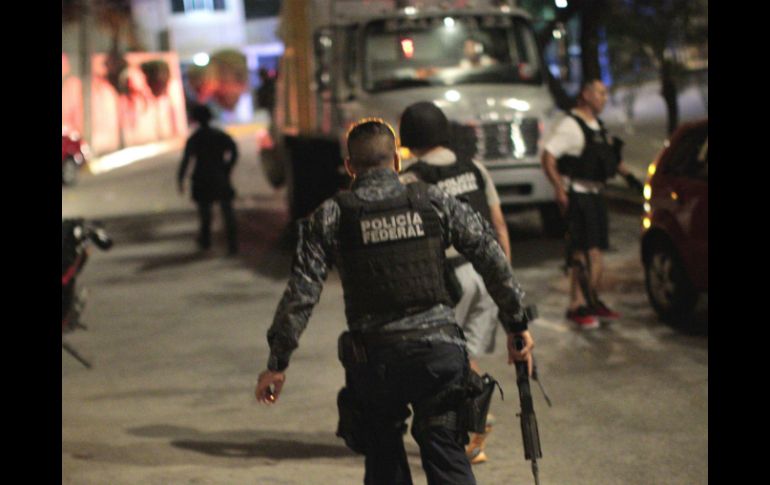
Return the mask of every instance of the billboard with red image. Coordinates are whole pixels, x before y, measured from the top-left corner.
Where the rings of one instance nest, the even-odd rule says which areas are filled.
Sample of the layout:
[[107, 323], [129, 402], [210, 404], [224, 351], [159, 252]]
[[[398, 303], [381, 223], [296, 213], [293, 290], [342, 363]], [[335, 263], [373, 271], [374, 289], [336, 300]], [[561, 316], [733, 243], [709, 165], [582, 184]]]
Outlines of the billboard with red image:
[[[91, 149], [97, 155], [133, 146], [185, 136], [187, 132], [187, 124], [184, 95], [178, 58], [174, 52], [142, 53], [131, 52], [123, 54], [108, 53], [94, 54], [91, 59], [92, 76], [91, 81]], [[83, 128], [82, 115], [83, 108], [80, 81], [71, 71], [66, 54], [62, 54], [62, 124], [81, 132]]]

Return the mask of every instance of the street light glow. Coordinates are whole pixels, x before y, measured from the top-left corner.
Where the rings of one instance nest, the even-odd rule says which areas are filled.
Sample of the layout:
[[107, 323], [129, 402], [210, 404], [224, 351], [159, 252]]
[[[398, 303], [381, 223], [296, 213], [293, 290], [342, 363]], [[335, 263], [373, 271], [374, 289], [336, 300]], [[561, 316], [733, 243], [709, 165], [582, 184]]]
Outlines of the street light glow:
[[450, 29], [454, 28], [455, 24], [455, 23], [454, 19], [450, 17], [446, 17], [443, 21], [445, 27], [449, 29]]
[[555, 3], [556, 7], [561, 8], [566, 8], [568, 5], [568, 1], [566, 0], [555, 0]]
[[193, 61], [195, 65], [202, 67], [208, 65], [210, 59], [208, 55], [209, 54], [204, 53], [200, 52], [202, 53], [198, 53], [193, 56]]

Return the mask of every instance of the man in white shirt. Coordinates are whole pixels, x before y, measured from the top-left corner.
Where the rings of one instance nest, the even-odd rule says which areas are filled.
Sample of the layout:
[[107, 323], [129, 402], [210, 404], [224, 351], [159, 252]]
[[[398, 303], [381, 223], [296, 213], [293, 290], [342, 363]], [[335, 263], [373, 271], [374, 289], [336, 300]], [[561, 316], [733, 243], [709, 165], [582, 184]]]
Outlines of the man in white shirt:
[[603, 192], [607, 180], [618, 173], [629, 179], [633, 177], [622, 161], [619, 151], [619, 140], [615, 138], [609, 139], [607, 132], [598, 116], [605, 106], [607, 99], [607, 89], [601, 80], [594, 79], [584, 83], [578, 98], [576, 107], [556, 124], [545, 141], [541, 162], [547, 176], [554, 188], [556, 199], [568, 222], [568, 256], [570, 263], [570, 301], [566, 316], [581, 328], [598, 328], [600, 319], [612, 320], [621, 317], [598, 298], [598, 290], [603, 270], [602, 251], [608, 250], [608, 214]]

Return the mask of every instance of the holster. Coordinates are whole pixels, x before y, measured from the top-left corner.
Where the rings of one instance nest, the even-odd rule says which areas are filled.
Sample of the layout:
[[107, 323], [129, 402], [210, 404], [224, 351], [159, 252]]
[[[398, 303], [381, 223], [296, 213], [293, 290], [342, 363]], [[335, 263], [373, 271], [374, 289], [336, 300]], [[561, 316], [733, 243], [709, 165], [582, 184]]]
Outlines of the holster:
[[367, 362], [367, 352], [360, 333], [356, 332], [345, 331], [340, 336], [338, 340], [338, 357], [344, 368], [349, 369], [353, 367]]
[[348, 448], [357, 453], [361, 454], [365, 454], [366, 450], [366, 436], [364, 422], [363, 408], [349, 387], [343, 387], [338, 394], [337, 401], [339, 417], [338, 425], [336, 435], [344, 440]]
[[500, 391], [502, 399], [503, 395], [502, 389], [499, 384], [493, 377], [488, 374], [480, 376], [473, 370], [469, 370], [468, 376], [466, 382], [467, 395], [459, 417], [461, 425], [467, 432], [484, 433], [485, 431], [487, 418], [495, 385]]

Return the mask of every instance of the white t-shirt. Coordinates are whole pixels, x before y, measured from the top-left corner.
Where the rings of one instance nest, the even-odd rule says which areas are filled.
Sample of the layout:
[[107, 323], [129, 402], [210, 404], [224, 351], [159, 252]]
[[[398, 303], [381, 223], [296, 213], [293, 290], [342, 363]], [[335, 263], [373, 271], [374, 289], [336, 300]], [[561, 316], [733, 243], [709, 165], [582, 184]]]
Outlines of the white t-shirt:
[[[553, 155], [557, 160], [564, 155], [578, 156], [582, 153], [585, 146], [585, 138], [581, 128], [577, 121], [570, 116], [564, 115], [561, 119], [557, 121], [545, 139], [544, 145], [544, 149]], [[570, 186], [570, 182], [574, 191], [582, 193], [599, 193], [604, 186], [604, 183], [588, 180], [575, 179], [571, 181], [567, 176], [561, 175], [565, 188]], [[590, 121], [583, 119], [589, 128], [598, 132], [601, 127], [596, 119]], [[581, 116], [576, 110], [572, 110], [572, 115]]]

